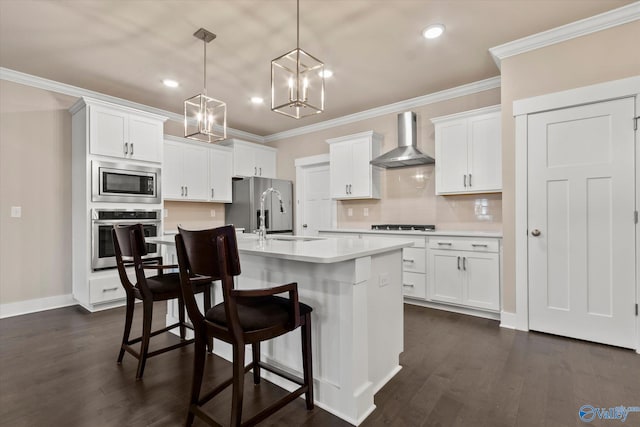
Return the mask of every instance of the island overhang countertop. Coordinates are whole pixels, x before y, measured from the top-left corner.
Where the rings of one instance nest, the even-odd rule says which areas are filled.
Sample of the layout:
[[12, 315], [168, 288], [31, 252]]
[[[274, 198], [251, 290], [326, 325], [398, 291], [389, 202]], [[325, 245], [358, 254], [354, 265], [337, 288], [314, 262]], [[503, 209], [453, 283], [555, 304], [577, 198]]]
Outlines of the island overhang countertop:
[[[264, 243], [260, 243], [255, 235], [238, 235], [238, 250], [240, 254], [255, 255], [266, 257], [322, 264], [335, 263], [378, 254], [414, 245], [413, 241], [400, 238], [381, 239], [351, 238], [316, 237], [269, 235]], [[175, 245], [174, 235], [166, 235], [161, 237], [152, 237], [146, 238], [147, 242], [152, 243], [170, 245]]]

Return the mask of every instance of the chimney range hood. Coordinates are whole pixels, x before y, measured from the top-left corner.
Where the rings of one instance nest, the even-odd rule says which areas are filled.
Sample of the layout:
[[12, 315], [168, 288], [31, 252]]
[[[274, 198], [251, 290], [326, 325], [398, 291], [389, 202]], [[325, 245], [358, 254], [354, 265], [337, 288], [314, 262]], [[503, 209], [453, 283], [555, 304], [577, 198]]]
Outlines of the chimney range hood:
[[415, 112], [408, 111], [398, 114], [398, 147], [370, 161], [371, 164], [377, 166], [385, 168], [395, 168], [431, 164], [435, 164], [435, 159], [421, 152], [417, 147], [417, 135], [416, 116]]

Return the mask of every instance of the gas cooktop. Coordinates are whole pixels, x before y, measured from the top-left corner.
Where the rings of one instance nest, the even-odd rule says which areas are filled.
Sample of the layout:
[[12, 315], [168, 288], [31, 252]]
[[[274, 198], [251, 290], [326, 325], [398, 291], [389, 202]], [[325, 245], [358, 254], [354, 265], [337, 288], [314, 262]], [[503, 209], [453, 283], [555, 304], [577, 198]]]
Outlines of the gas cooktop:
[[371, 225], [372, 230], [391, 230], [412, 231], [435, 231], [435, 225], [418, 225], [396, 224], [381, 224], [379, 225]]

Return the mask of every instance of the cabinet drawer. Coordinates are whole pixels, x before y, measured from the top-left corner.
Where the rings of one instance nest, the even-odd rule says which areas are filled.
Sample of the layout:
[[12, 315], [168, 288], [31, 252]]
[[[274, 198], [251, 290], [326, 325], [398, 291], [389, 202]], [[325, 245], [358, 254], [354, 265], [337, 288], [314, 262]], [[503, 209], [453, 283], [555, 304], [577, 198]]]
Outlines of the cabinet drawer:
[[454, 250], [459, 250], [479, 252], [499, 252], [499, 241], [496, 239], [482, 239], [464, 238], [460, 239], [456, 238], [429, 238], [429, 249]]
[[416, 298], [425, 299], [426, 295], [426, 285], [425, 274], [408, 272], [404, 271], [403, 274], [403, 295], [408, 297], [412, 297]]
[[117, 275], [112, 276], [89, 279], [89, 302], [92, 304], [102, 303], [125, 298], [126, 296], [124, 289]]
[[425, 273], [426, 256], [425, 249], [412, 247], [408, 247], [403, 249], [403, 271], [408, 272]]

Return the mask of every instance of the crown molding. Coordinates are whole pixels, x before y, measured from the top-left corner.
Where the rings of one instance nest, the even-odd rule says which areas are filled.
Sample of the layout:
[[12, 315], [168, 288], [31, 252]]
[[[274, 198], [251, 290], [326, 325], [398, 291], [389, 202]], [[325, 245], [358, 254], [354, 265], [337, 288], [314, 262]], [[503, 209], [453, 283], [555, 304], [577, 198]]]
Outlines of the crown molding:
[[[51, 80], [17, 71], [2, 67], [0, 67], [0, 80], [5, 80], [20, 84], [66, 95], [80, 98], [85, 97], [126, 107], [166, 117], [170, 120], [182, 123], [184, 120], [184, 116], [176, 113], [152, 107], [120, 98]], [[236, 137], [264, 143], [264, 137], [251, 133], [227, 127], [227, 133], [228, 137]]]
[[293, 129], [269, 135], [264, 137], [265, 142], [271, 142], [283, 139], [315, 132], [380, 116], [405, 111], [410, 109], [427, 105], [500, 87], [501, 83], [500, 77], [496, 76], [491, 78], [441, 91], [421, 96], [352, 114], [314, 124]]
[[[467, 84], [375, 108], [310, 125], [264, 136], [227, 127], [227, 137], [264, 144], [295, 136], [302, 135], [384, 115], [405, 111], [409, 109], [431, 104], [492, 89], [499, 88], [501, 84], [500, 75], [491, 78]], [[5, 80], [62, 94], [77, 97], [87, 97], [128, 107], [167, 117], [171, 121], [183, 122], [184, 118], [182, 115], [93, 91], [8, 69], [0, 66], [0, 80]]]
[[549, 30], [509, 42], [489, 49], [489, 51], [499, 69], [501, 68], [501, 61], [506, 58], [589, 34], [631, 22], [640, 19], [640, 2], [635, 2], [628, 5]]

